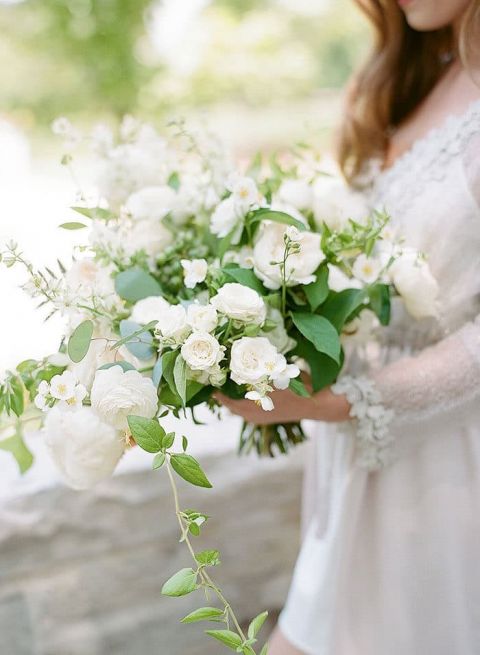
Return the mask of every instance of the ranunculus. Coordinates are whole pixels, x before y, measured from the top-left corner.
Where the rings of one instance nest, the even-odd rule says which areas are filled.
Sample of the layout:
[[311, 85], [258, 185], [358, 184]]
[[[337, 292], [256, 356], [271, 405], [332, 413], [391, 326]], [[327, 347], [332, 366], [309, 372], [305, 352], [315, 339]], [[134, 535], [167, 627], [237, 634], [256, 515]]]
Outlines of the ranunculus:
[[193, 289], [198, 284], [204, 281], [207, 275], [208, 269], [208, 262], [204, 259], [198, 259], [190, 260], [182, 259], [181, 264], [184, 270], [184, 281], [187, 288]]
[[156, 413], [158, 404], [157, 391], [151, 379], [144, 377], [136, 370], [129, 370], [125, 371], [119, 366], [115, 366], [97, 371], [91, 391], [91, 405], [103, 420], [118, 429], [128, 430], [127, 416], [136, 415], [152, 419]]
[[181, 351], [182, 356], [189, 367], [193, 370], [199, 370], [204, 371], [209, 369], [220, 362], [224, 355], [225, 348], [220, 345], [216, 338], [206, 332], [195, 332], [190, 335], [182, 346]]
[[348, 224], [348, 219], [352, 219], [360, 223], [364, 223], [369, 214], [368, 206], [363, 195], [350, 189], [341, 178], [337, 177], [322, 176], [318, 178], [313, 187], [314, 200], [313, 201], [313, 210], [316, 223], [320, 226], [324, 223], [333, 231], [342, 231]]
[[368, 257], [364, 254], [360, 254], [355, 261], [352, 268], [352, 272], [357, 279], [365, 283], [370, 284], [377, 281], [382, 271], [383, 266], [381, 260], [373, 257]]
[[266, 306], [261, 296], [255, 290], [238, 283], [227, 283], [219, 289], [217, 295], [211, 299], [212, 305], [220, 312], [224, 314], [228, 317], [242, 322], [260, 325], [264, 323], [266, 315]]
[[55, 406], [47, 414], [45, 424], [45, 442], [50, 454], [66, 483], [73, 488], [79, 490], [91, 488], [100, 481], [111, 476], [121, 457], [124, 452], [126, 443], [119, 432], [111, 425], [104, 422], [91, 407], [81, 407], [73, 412]]
[[427, 317], [433, 317], [438, 315], [438, 304], [439, 286], [426, 261], [422, 260], [416, 251], [409, 249], [405, 249], [398, 259], [394, 261], [389, 270], [390, 277], [398, 292], [404, 301], [407, 311], [415, 318], [419, 319]]
[[162, 296], [151, 296], [136, 302], [132, 309], [131, 316], [131, 320], [142, 325], [145, 325], [155, 320], [159, 320], [159, 317], [171, 306]]
[[156, 331], [159, 332], [162, 337], [166, 338], [173, 339], [177, 342], [183, 341], [190, 331], [190, 328], [187, 322], [187, 316], [186, 311], [182, 305], [169, 305], [163, 312], [159, 318], [156, 327]]
[[203, 305], [196, 303], [191, 303], [187, 309], [187, 324], [194, 330], [200, 332], [212, 332], [217, 327], [218, 321], [217, 310], [211, 305]]
[[163, 186], [154, 186], [146, 187], [132, 194], [128, 199], [126, 205], [127, 209], [135, 220], [161, 221], [172, 209], [176, 202], [176, 192], [170, 187], [165, 185]]
[[[267, 288], [275, 290], [282, 286], [282, 273], [280, 265], [276, 262], [283, 262], [285, 247], [284, 236], [288, 228], [284, 225], [278, 223], [266, 221], [262, 225], [259, 236], [254, 247], [254, 271]], [[286, 281], [288, 286], [294, 286], [298, 284], [309, 284], [315, 280], [314, 273], [325, 257], [321, 247], [321, 235], [306, 231], [299, 233], [298, 243], [300, 247], [298, 253], [293, 253], [288, 257], [286, 265]]]
[[287, 179], [282, 184], [277, 192], [278, 198], [280, 201], [291, 205], [300, 211], [308, 209], [311, 209], [313, 201], [313, 192], [312, 188], [305, 180], [297, 179]]

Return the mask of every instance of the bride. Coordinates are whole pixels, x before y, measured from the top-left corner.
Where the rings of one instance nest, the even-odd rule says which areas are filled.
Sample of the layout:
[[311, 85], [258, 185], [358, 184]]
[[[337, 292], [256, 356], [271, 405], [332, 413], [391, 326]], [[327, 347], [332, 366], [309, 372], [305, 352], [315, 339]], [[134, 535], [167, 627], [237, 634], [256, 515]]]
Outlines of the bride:
[[[269, 655], [475, 655], [480, 649], [480, 260], [480, 0], [358, 0], [375, 25], [377, 38], [373, 55], [352, 86], [340, 141], [339, 160], [350, 184], [362, 187], [372, 207], [387, 208], [394, 226], [412, 246], [428, 254], [430, 266], [440, 286], [441, 308], [438, 318], [414, 323], [400, 306], [394, 306], [392, 323], [367, 361], [354, 358], [337, 384], [305, 400], [286, 391], [277, 393], [275, 409], [266, 420], [280, 423], [307, 418], [317, 421], [313, 438], [315, 454], [307, 488], [308, 523], [289, 596], [270, 646]], [[265, 422], [265, 413], [250, 402], [224, 399], [232, 411], [255, 423]]]

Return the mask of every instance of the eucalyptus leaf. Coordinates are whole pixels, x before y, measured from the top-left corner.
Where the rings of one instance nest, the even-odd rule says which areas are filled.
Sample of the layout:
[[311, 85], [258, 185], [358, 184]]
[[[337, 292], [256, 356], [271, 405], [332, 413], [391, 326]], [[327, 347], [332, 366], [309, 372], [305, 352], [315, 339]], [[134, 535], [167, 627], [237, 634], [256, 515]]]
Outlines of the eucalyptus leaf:
[[149, 360], [154, 355], [155, 351], [152, 345], [153, 343], [153, 338], [151, 333], [145, 330], [139, 334], [137, 333], [142, 330], [142, 326], [134, 321], [128, 320], [121, 320], [119, 326], [120, 333], [123, 339], [130, 338], [135, 339], [139, 339], [139, 341], [127, 341], [125, 344], [126, 348], [136, 357], [141, 360]]
[[198, 461], [191, 456], [186, 454], [175, 454], [171, 456], [170, 460], [172, 467], [178, 475], [191, 484], [197, 486], [207, 488], [211, 488], [212, 486], [199, 464]]
[[68, 341], [67, 351], [70, 358], [74, 363], [78, 363], [84, 359], [89, 349], [94, 327], [92, 320], [85, 320], [77, 326]]
[[152, 296], [162, 296], [162, 288], [152, 275], [140, 268], [136, 267], [120, 272], [115, 278], [115, 289], [119, 296], [125, 300], [134, 303], [142, 299]]
[[79, 230], [87, 227], [86, 226], [86, 225], [82, 223], [78, 222], [66, 222], [61, 224], [60, 223], [59, 228], [60, 228], [68, 230]]
[[225, 614], [224, 610], [218, 608], [210, 607], [202, 607], [192, 612], [183, 618], [180, 622], [187, 624], [194, 623], [205, 620], [208, 621], [221, 621]]
[[158, 387], [162, 378], [163, 364], [162, 359], [159, 357], [153, 368], [152, 375], [152, 381], [155, 387]]
[[341, 347], [339, 335], [334, 326], [325, 317], [313, 314], [297, 312], [292, 314], [292, 318], [295, 325], [302, 335], [311, 342], [319, 353], [323, 353], [329, 356], [337, 363], [339, 362]]
[[175, 574], [163, 585], [161, 593], [166, 596], [177, 597], [184, 596], [194, 591], [197, 587], [197, 572], [190, 568], [183, 568]]
[[144, 450], [151, 453], [158, 453], [162, 448], [162, 442], [165, 435], [165, 431], [155, 419], [150, 419], [139, 416], [131, 415], [127, 417], [128, 424], [133, 437], [138, 445]]

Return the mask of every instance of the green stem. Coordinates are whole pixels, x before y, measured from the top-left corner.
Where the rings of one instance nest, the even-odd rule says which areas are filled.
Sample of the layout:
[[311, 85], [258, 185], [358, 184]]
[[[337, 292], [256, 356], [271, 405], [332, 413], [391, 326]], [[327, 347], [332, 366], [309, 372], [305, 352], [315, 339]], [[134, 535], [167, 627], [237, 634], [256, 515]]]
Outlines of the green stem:
[[[173, 495], [176, 514], [184, 543], [185, 542], [190, 553], [197, 566], [199, 566], [195, 557], [195, 552], [188, 534], [188, 527], [185, 523], [180, 508], [178, 490], [174, 477], [168, 457], [166, 460], [166, 466]], [[212, 589], [224, 606], [226, 612], [230, 617], [240, 637], [245, 641], [246, 637], [242, 630], [234, 612], [218, 586], [214, 582], [209, 574], [204, 569], [200, 568], [198, 573], [205, 585]]]

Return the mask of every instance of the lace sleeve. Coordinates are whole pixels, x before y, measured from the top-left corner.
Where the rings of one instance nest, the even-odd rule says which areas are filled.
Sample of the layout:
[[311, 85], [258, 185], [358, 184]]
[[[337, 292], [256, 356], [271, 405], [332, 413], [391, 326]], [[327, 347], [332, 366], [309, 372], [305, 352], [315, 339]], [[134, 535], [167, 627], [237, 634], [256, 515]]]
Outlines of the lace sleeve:
[[458, 331], [413, 357], [403, 358], [381, 369], [367, 378], [343, 378], [332, 388], [335, 393], [346, 395], [351, 405], [351, 416], [358, 421], [357, 433], [360, 447], [360, 463], [371, 470], [385, 465], [390, 461], [392, 437], [389, 426], [392, 421], [397, 425], [414, 422], [453, 411], [464, 406], [480, 396], [480, 316], [474, 321], [466, 324]]

